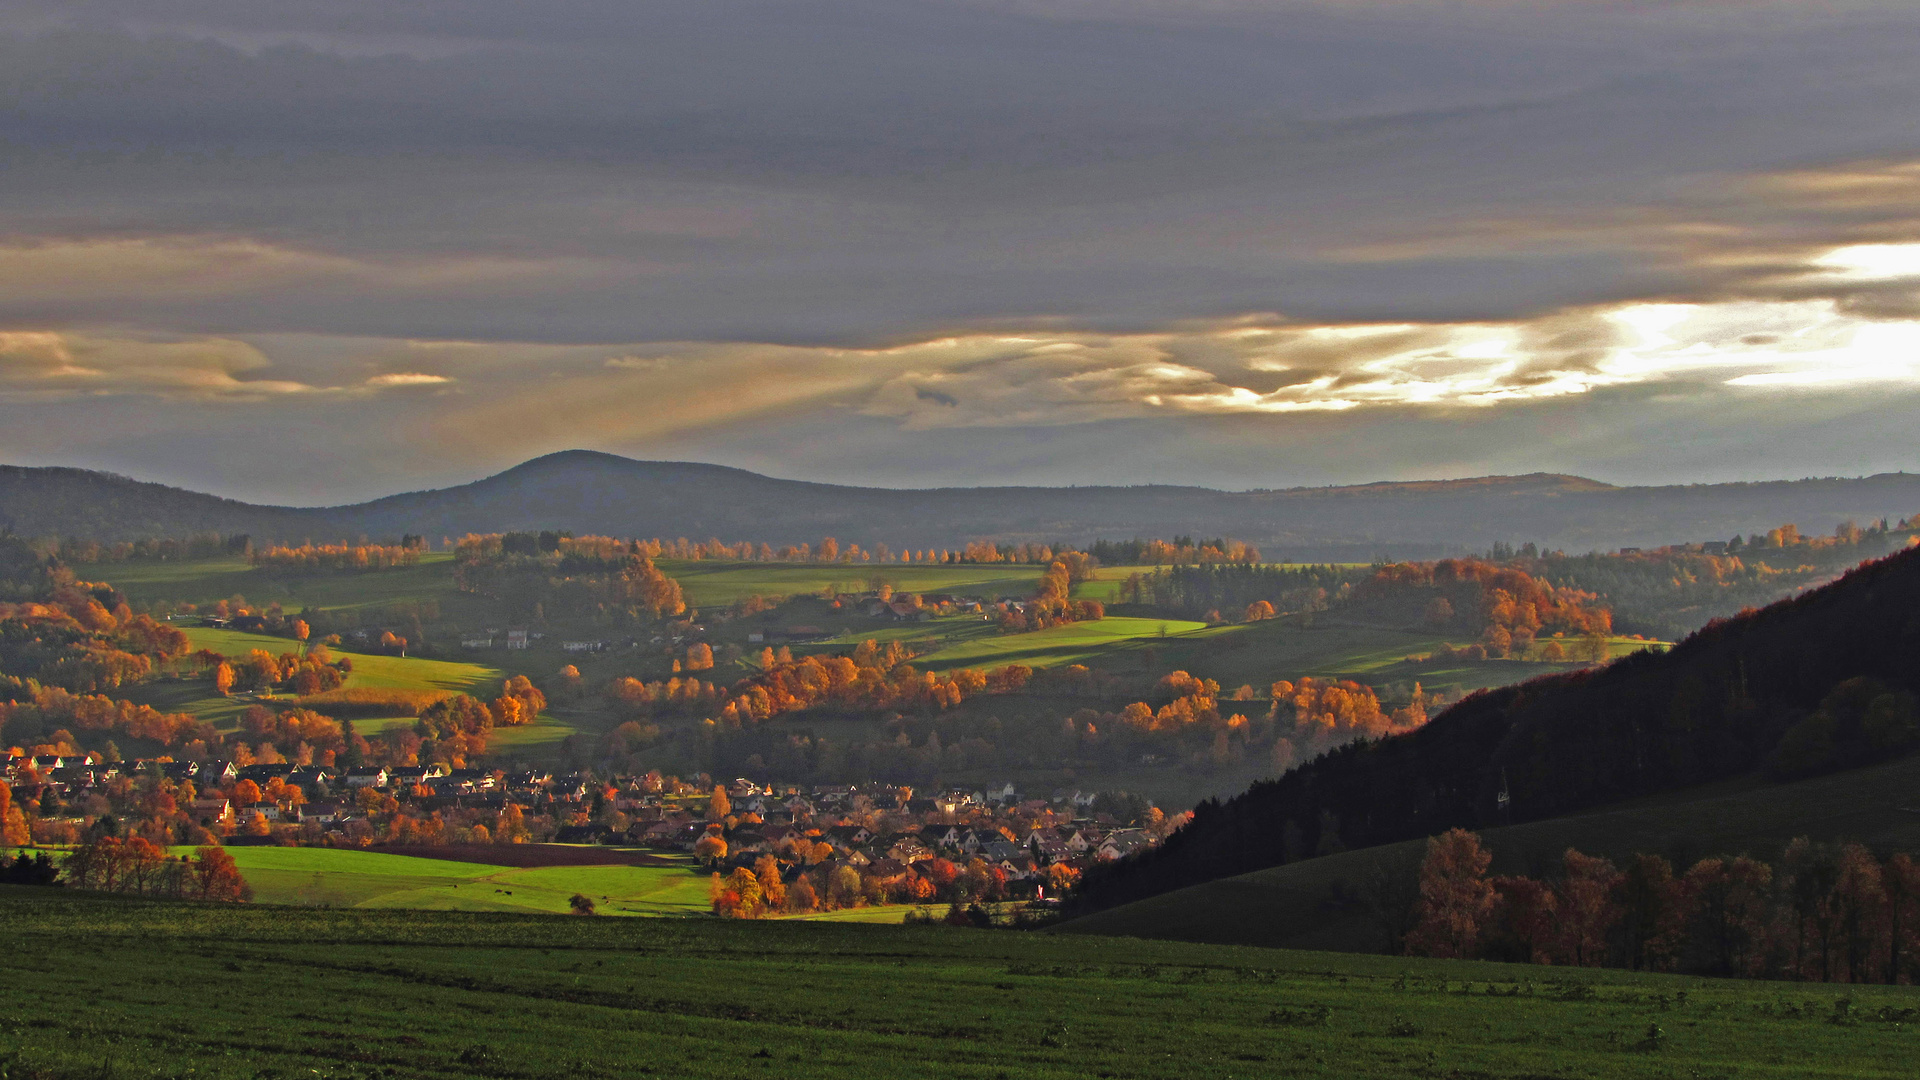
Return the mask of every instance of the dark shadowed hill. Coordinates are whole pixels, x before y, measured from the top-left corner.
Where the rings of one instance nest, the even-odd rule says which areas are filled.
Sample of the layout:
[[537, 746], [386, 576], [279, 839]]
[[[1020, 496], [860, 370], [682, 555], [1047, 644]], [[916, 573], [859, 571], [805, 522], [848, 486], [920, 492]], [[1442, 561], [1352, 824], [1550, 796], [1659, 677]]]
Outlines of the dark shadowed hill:
[[1920, 549], [1912, 549], [1861, 567], [1830, 585], [1737, 618], [1711, 623], [1666, 653], [1640, 652], [1600, 669], [1550, 676], [1468, 697], [1417, 731], [1372, 743], [1348, 745], [1223, 803], [1201, 804], [1188, 826], [1142, 857], [1090, 871], [1078, 901], [1083, 911], [1107, 908], [1214, 879], [1432, 835], [1446, 830], [1545, 821], [1625, 801], [1740, 779], [1773, 782], [1841, 771], [1904, 756], [1920, 744]]
[[328, 508], [262, 507], [105, 474], [72, 469], [0, 467], [0, 526], [25, 536], [73, 536], [105, 541], [217, 531], [278, 540], [334, 540], [553, 528], [585, 533], [796, 543], [833, 535], [845, 541], [901, 547], [955, 546], [973, 539], [1072, 541], [1198, 535], [1243, 538], [1276, 557], [1353, 559], [1430, 557], [1528, 540], [1573, 551], [1716, 539], [1792, 521], [1808, 532], [1825, 532], [1844, 519], [1865, 521], [1920, 512], [1920, 475], [1888, 474], [1866, 478], [1673, 487], [1620, 487], [1554, 474], [1246, 492], [1175, 486], [889, 490], [779, 480], [737, 469], [704, 464], [638, 461], [594, 452], [570, 451], [536, 459], [471, 484]]

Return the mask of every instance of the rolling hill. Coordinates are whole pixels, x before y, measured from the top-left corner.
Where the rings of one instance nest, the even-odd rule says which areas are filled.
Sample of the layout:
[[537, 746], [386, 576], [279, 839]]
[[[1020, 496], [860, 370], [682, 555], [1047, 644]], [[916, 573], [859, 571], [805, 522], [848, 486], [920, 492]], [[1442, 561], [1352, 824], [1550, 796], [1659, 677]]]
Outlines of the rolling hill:
[[748, 540], [778, 544], [816, 541], [822, 536], [902, 547], [954, 546], [973, 539], [1070, 541], [1192, 534], [1233, 536], [1257, 544], [1272, 558], [1367, 560], [1377, 557], [1422, 558], [1482, 549], [1497, 540], [1580, 551], [1722, 538], [1792, 521], [1808, 532], [1825, 532], [1841, 521], [1905, 516], [1920, 509], [1920, 475], [1661, 487], [1620, 487], [1554, 474], [1239, 492], [1172, 486], [1040, 488], [1000, 487], [891, 490], [781, 480], [718, 465], [640, 461], [584, 450], [541, 457], [474, 483], [334, 507], [259, 506], [83, 469], [0, 467], [0, 528], [26, 537], [69, 536], [107, 541], [216, 532], [295, 542], [422, 534], [432, 538], [504, 530], [570, 529], [579, 533]]
[[[1638, 652], [1601, 669], [1547, 676], [1471, 696], [1416, 731], [1376, 742], [1351, 744], [1227, 801], [1200, 805], [1191, 823], [1154, 852], [1090, 872], [1076, 903], [1087, 913], [1270, 867], [1309, 866], [1330, 853], [1416, 840], [1445, 830], [1549, 821], [1649, 797], [1680, 798], [1707, 785], [1791, 780], [1859, 768], [1902, 757], [1920, 745], [1920, 614], [1920, 548], [1862, 566], [1828, 586], [1704, 628], [1666, 653]], [[1672, 840], [1684, 842], [1693, 823], [1683, 818], [1672, 824]]]

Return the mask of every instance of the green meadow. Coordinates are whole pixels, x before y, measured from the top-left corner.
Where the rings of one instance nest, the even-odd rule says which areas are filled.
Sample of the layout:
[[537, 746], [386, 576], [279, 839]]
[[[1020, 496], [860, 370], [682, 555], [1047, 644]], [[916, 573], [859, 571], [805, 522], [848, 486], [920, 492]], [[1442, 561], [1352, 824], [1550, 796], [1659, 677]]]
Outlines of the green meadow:
[[1204, 629], [1205, 623], [1146, 618], [1109, 617], [1100, 620], [1059, 625], [1043, 630], [1017, 634], [984, 633], [975, 639], [928, 654], [915, 663], [935, 671], [968, 667], [985, 668], [1017, 663], [1040, 669], [1086, 662], [1119, 648]]
[[[370, 654], [334, 649], [335, 655], [350, 657], [355, 668], [342, 688], [346, 690], [412, 690], [466, 693], [483, 698], [493, 696], [509, 673], [486, 664]], [[169, 712], [186, 712], [213, 722], [218, 728], [233, 729], [240, 712], [255, 701], [251, 695], [218, 696], [207, 679], [163, 680], [128, 690], [128, 698]], [[277, 655], [298, 647], [291, 639], [254, 633], [189, 626], [181, 628], [196, 649], [205, 648], [236, 658], [258, 648]], [[496, 730], [492, 745], [513, 752], [538, 754], [581, 727], [569, 719], [547, 711], [526, 727]], [[362, 734], [373, 734], [394, 726], [412, 725], [414, 717], [410, 714], [354, 718], [355, 725]], [[279, 701], [292, 703], [291, 696], [281, 695]]]
[[349, 849], [236, 846], [229, 849], [260, 903], [341, 907], [566, 913], [574, 893], [589, 895], [606, 915], [704, 915], [709, 909], [707, 876], [691, 872], [691, 863], [672, 866], [570, 866], [518, 868]]
[[1003, 931], [839, 923], [549, 917], [505, 913], [186, 905], [0, 886], [0, 922], [9, 932], [0, 977], [19, 991], [0, 1004], [0, 1070], [46, 1080], [106, 1077], [286, 1078], [772, 1077], [893, 1080], [902, 1077], [1168, 1080], [1250, 1078], [1893, 1078], [1913, 1075], [1920, 990], [1747, 983], [1587, 969], [1557, 969]]
[[299, 573], [278, 569], [253, 567], [240, 558], [84, 564], [73, 568], [81, 578], [110, 582], [137, 605], [161, 602], [207, 604], [241, 595], [258, 608], [277, 602], [289, 613], [309, 607], [327, 611], [378, 610], [398, 603], [436, 601], [449, 616], [463, 614], [481, 602], [454, 589], [451, 553], [423, 553], [415, 566], [360, 573]]
[[679, 582], [690, 604], [703, 608], [731, 604], [754, 595], [771, 597], [819, 594], [830, 588], [845, 592], [868, 592], [873, 581], [883, 581], [902, 593], [954, 593], [994, 598], [1002, 595], [1027, 596], [1035, 589], [1042, 567], [1017, 564], [946, 565], [934, 563], [820, 564], [661, 559], [655, 565]]

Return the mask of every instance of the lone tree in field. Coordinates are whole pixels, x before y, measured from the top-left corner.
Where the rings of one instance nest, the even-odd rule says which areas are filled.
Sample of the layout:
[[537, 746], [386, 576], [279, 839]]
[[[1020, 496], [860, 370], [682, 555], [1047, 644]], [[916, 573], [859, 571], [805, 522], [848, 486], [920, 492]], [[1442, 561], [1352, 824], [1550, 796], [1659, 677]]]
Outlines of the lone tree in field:
[[569, 904], [572, 914], [582, 916], [593, 916], [597, 914], [595, 901], [582, 893], [574, 893], [569, 900]]
[[1419, 899], [1416, 906], [1417, 923], [1406, 941], [1410, 954], [1452, 958], [1470, 958], [1475, 954], [1481, 928], [1492, 906], [1495, 894], [1485, 875], [1491, 859], [1474, 833], [1457, 828], [1429, 839], [1419, 878]]

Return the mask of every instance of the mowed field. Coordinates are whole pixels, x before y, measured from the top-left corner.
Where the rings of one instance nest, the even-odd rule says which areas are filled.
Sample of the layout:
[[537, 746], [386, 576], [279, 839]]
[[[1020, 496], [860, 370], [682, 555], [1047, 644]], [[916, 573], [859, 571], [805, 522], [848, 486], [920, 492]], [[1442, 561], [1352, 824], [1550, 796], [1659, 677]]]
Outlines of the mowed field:
[[236, 846], [228, 849], [261, 903], [313, 906], [566, 913], [574, 893], [589, 895], [606, 915], [687, 915], [708, 913], [708, 877], [692, 872], [690, 861], [680, 860], [673, 866], [547, 866], [522, 868], [348, 849]]
[[[1857, 841], [1881, 852], [1920, 852], [1920, 815], [1910, 809], [1920, 783], [1920, 758], [1781, 785], [1750, 779], [1668, 794], [1596, 813], [1483, 830], [1482, 839], [1493, 858], [1491, 873], [1551, 877], [1568, 847], [1622, 861], [1637, 852], [1666, 856], [1680, 871], [1704, 857], [1747, 855], [1773, 864], [1795, 836], [1826, 842]], [[1061, 932], [1304, 948], [1376, 951], [1383, 947], [1383, 933], [1373, 921], [1329, 904], [1337, 883], [1355, 887], [1384, 870], [1403, 881], [1412, 881], [1424, 852], [1424, 839], [1325, 856], [1191, 886], [1064, 923]]]
[[11, 1075], [66, 1080], [88, 1077], [627, 1077], [958, 1078], [1441, 1078], [1910, 1077], [1920, 996], [1913, 988], [1776, 985], [1645, 975], [931, 927], [549, 917], [498, 913], [199, 906], [0, 887], [0, 923], [9, 930], [0, 979], [32, 992], [9, 994], [0, 1017], [0, 1059]]

